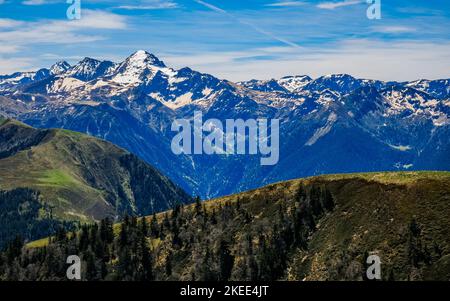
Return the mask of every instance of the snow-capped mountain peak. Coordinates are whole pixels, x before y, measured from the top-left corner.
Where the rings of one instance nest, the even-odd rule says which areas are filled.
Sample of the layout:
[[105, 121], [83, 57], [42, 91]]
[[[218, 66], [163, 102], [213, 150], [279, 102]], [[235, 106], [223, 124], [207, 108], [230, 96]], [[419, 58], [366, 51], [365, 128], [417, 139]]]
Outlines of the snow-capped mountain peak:
[[172, 69], [166, 67], [164, 63], [155, 56], [143, 50], [139, 50], [128, 57], [125, 61], [120, 64], [114, 73], [112, 80], [117, 83], [122, 84], [134, 84], [142, 82], [144, 78], [149, 76], [152, 77], [159, 71], [172, 75], [174, 73]]
[[450, 97], [450, 80], [448, 79], [432, 80], [426, 80], [423, 79], [419, 80], [407, 83], [406, 84], [407, 87], [411, 87], [418, 90], [425, 92], [431, 95], [440, 99], [445, 99]]
[[81, 61], [68, 70], [68, 71], [65, 75], [84, 81], [88, 81], [96, 78], [100, 76], [105, 76], [110, 74], [116, 68], [116, 64], [112, 62], [108, 61], [100, 61], [92, 58], [86, 57]]
[[59, 61], [50, 67], [50, 73], [53, 75], [57, 75], [61, 74], [65, 72], [69, 69], [71, 68], [70, 64], [65, 61]]
[[312, 80], [309, 76], [305, 75], [298, 75], [296, 76], [286, 76], [278, 80], [278, 84], [286, 89], [291, 92], [296, 92], [307, 84]]
[[96, 68], [101, 64], [101, 61], [87, 57], [86, 57], [77, 64], [72, 67], [67, 74], [68, 76], [79, 74], [89, 74], [95, 72]]
[[308, 90], [318, 92], [322, 91], [326, 89], [330, 89], [334, 91], [338, 91], [342, 96], [362, 86], [361, 81], [347, 74], [329, 74], [310, 81], [304, 88]]
[[154, 55], [146, 51], [142, 50], [137, 51], [127, 58], [125, 62], [131, 64], [144, 66], [148, 65], [155, 66], [163, 68], [166, 67], [165, 64]]
[[[256, 182], [272, 181], [321, 173], [408, 169], [449, 169], [448, 155], [450, 148], [449, 138], [450, 126], [450, 79], [422, 80], [407, 82], [386, 82], [368, 79], [360, 79], [344, 74], [334, 74], [313, 79], [301, 75], [284, 77], [280, 79], [258, 80], [236, 83], [218, 79], [212, 75], [198, 72], [187, 67], [177, 70], [167, 67], [156, 57], [145, 51], [137, 51], [122, 62], [116, 63], [86, 58], [66, 71], [55, 76], [47, 68], [34, 72], [18, 72], [0, 77], [0, 114], [14, 117], [38, 127], [60, 127], [87, 133], [114, 142], [147, 160], [175, 179], [183, 186], [208, 196], [230, 193], [235, 189], [251, 188]], [[169, 143], [174, 134], [170, 129], [173, 119], [191, 119], [195, 110], [203, 111], [205, 118], [228, 119], [243, 119], [276, 118], [280, 120], [280, 155], [280, 163], [271, 170], [256, 172], [252, 157], [229, 157], [185, 156], [171, 156]], [[60, 62], [52, 69], [57, 72], [68, 67]], [[185, 172], [179, 166], [192, 168]], [[218, 178], [217, 170], [225, 171]], [[217, 179], [213, 184], [209, 179]]]

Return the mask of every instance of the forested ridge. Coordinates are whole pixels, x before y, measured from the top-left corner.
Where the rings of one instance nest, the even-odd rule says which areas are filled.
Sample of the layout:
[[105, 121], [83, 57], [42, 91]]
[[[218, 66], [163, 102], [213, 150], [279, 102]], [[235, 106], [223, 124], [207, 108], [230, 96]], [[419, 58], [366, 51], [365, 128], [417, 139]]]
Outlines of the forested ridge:
[[18, 237], [27, 241], [38, 239], [53, 234], [58, 229], [62, 227], [68, 230], [74, 229], [77, 223], [57, 220], [53, 218], [52, 207], [48, 204], [41, 202], [39, 198], [39, 192], [34, 190], [23, 188], [20, 188], [9, 191], [4, 191], [0, 190], [0, 249], [8, 242]]
[[366, 262], [368, 254], [378, 254], [382, 260], [383, 280], [404, 280], [449, 279], [450, 255], [448, 174], [413, 174], [404, 180], [370, 180], [361, 176], [334, 178], [323, 177], [279, 183], [256, 190], [207, 202], [196, 201], [194, 205], [178, 205], [173, 210], [144, 218], [126, 216], [120, 224], [113, 224], [108, 218], [95, 225], [84, 225], [77, 231], [68, 233], [61, 228], [51, 239], [50, 243], [40, 247], [24, 246], [16, 239], [0, 256], [1, 280], [66, 280], [67, 260], [68, 255], [79, 255], [82, 260], [82, 280], [89, 280], [331, 280], [365, 280]]

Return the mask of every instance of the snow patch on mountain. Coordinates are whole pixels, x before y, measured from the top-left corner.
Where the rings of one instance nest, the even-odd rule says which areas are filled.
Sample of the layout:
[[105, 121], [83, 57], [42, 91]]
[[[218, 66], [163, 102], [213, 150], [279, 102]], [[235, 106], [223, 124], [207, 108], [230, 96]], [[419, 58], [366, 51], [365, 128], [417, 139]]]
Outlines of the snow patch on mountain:
[[337, 116], [333, 111], [329, 116], [325, 125], [325, 126], [322, 127], [316, 130], [313, 135], [305, 144], [305, 146], [311, 146], [314, 144], [321, 138], [328, 134], [337, 120]]
[[68, 92], [73, 90], [84, 86], [84, 82], [74, 78], [69, 77], [65, 78], [60, 78], [54, 82], [51, 86], [47, 87], [47, 92], [49, 93]]
[[77, 64], [70, 68], [63, 76], [73, 77], [83, 81], [89, 81], [97, 78], [103, 76], [107, 76], [111, 74], [116, 69], [118, 65], [112, 62], [108, 61], [101, 61], [94, 59], [86, 57], [81, 61]]
[[192, 98], [193, 94], [192, 92], [188, 92], [178, 97], [173, 101], [162, 101], [163, 104], [169, 108], [173, 109], [174, 110], [184, 106], [191, 103], [193, 99]]
[[[411, 82], [386, 82], [356, 78], [344, 74], [330, 75], [312, 79], [305, 76], [292, 76], [276, 79], [233, 83], [186, 67], [178, 70], [171, 69], [156, 57], [144, 51], [138, 51], [119, 64], [86, 58], [60, 74], [51, 74], [49, 69], [0, 76], [0, 114], [13, 116], [38, 127], [61, 127], [89, 133], [116, 143], [151, 162], [182, 185], [203, 196], [215, 196], [288, 178], [338, 171], [344, 164], [353, 170], [370, 171], [375, 170], [442, 168], [441, 162], [448, 152], [448, 132], [450, 109], [449, 80], [422, 80]], [[171, 122], [178, 118], [191, 118], [194, 110], [201, 110], [210, 118], [226, 119], [275, 118], [280, 119], [280, 152], [288, 155], [280, 156], [280, 163], [271, 171], [256, 172], [250, 157], [237, 158], [223, 156], [219, 159], [206, 157], [170, 157], [170, 146], [164, 144], [172, 138], [169, 134]], [[341, 139], [353, 139], [359, 143], [345, 145]], [[302, 164], [298, 164], [298, 158], [302, 158]], [[332, 149], [334, 156], [328, 155]], [[308, 157], [313, 152], [318, 155]]]
[[412, 147], [408, 145], [404, 146], [405, 145], [396, 145], [388, 144], [391, 148], [401, 151], [407, 151], [412, 149]]
[[202, 93], [205, 97], [210, 95], [213, 90], [210, 88], [207, 87], [203, 89], [202, 92]]
[[437, 127], [441, 127], [450, 124], [450, 119], [447, 115], [443, 114], [440, 114], [437, 118], [433, 119], [433, 125]]
[[398, 169], [409, 169], [413, 167], [414, 165], [410, 163], [406, 164], [399, 162], [398, 162], [393, 165], [393, 166]]
[[49, 70], [52, 75], [56, 75], [61, 74], [67, 71], [71, 67], [70, 64], [65, 61], [60, 61], [51, 66]]
[[27, 81], [31, 81], [35, 78], [35, 73], [33, 72], [18, 72], [11, 75], [4, 76], [0, 76], [0, 87], [4, 85], [4, 89], [8, 89], [8, 86], [21, 84]]
[[312, 80], [309, 76], [303, 75], [301, 76], [287, 76], [282, 78], [277, 81], [280, 85], [286, 89], [291, 92], [296, 92], [298, 91], [306, 85]]

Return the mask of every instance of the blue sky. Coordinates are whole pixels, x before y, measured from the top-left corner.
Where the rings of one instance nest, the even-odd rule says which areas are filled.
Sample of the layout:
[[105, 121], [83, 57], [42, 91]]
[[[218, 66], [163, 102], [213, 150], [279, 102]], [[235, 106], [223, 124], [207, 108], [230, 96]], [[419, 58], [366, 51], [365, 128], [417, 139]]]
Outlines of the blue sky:
[[178, 68], [186, 66], [232, 80], [265, 79], [297, 74], [306, 74], [314, 77], [332, 73], [348, 73], [358, 77], [392, 80], [410, 80], [420, 78], [450, 78], [450, 0], [381, 0], [381, 20], [371, 20], [366, 17], [368, 5], [365, 0], [189, 0], [137, 0], [133, 1], [81, 0], [81, 19], [73, 21], [66, 19], [66, 11], [69, 5], [65, 0], [0, 0], [0, 74], [49, 66], [56, 61], [64, 59], [73, 64], [85, 56], [120, 61], [138, 49], [143, 49], [153, 53], [171, 67]]

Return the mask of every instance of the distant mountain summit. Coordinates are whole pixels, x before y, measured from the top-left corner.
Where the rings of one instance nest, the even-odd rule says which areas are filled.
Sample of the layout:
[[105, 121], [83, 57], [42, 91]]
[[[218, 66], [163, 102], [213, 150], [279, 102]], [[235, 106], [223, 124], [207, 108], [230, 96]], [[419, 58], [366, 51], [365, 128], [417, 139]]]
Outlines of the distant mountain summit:
[[67, 71], [71, 67], [70, 64], [65, 61], [59, 61], [50, 67], [49, 72], [50, 74], [55, 75], [61, 74]]
[[118, 65], [112, 76], [112, 81], [118, 83], [125, 84], [129, 84], [141, 82], [145, 80], [149, 76], [154, 77], [158, 71], [164, 72], [163, 71], [170, 73], [162, 61], [161, 61], [155, 56], [145, 51], [140, 50], [128, 57], [125, 61]]
[[67, 71], [65, 75], [71, 77], [84, 81], [89, 81], [96, 78], [110, 74], [114, 70], [116, 66], [113, 62], [107, 61], [101, 61], [87, 57], [69, 69]]
[[[137, 155], [160, 170], [175, 182], [191, 193], [205, 197], [213, 197], [258, 187], [272, 182], [327, 173], [434, 169], [450, 171], [450, 79], [428, 80], [424, 79], [408, 82], [386, 82], [374, 79], [359, 79], [347, 74], [334, 74], [313, 78], [306, 75], [287, 76], [279, 79], [259, 80], [255, 79], [236, 83], [185, 67], [177, 70], [167, 66], [153, 54], [140, 50], [118, 63], [87, 58], [70, 67], [63, 63], [57, 64], [60, 68], [42, 69], [36, 72], [20, 72], [0, 77], [0, 113], [40, 128], [64, 128], [86, 133], [112, 142]], [[280, 160], [276, 166], [262, 168], [255, 156], [185, 155], [174, 155], [169, 147], [174, 134], [171, 130], [172, 121], [178, 118], [192, 119], [195, 110], [201, 110], [205, 118], [227, 119], [276, 118], [280, 120]]]

